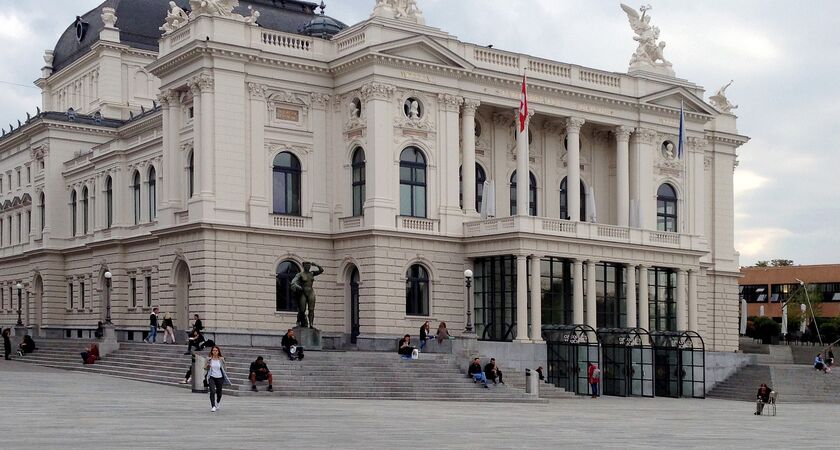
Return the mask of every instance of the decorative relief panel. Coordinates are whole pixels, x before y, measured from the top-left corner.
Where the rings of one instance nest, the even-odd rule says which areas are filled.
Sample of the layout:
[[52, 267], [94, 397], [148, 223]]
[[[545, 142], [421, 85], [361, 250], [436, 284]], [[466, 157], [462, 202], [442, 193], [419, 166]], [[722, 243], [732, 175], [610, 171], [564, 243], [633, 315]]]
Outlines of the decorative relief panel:
[[276, 126], [283, 126], [306, 127], [308, 115], [311, 102], [310, 94], [282, 91], [271, 91], [268, 95], [266, 103], [268, 111], [269, 124]]
[[427, 111], [427, 105], [432, 105], [433, 101], [428, 95], [414, 91], [397, 91], [395, 97], [398, 103], [398, 110], [394, 117], [395, 139], [401, 134], [405, 134], [406, 131], [413, 132], [426, 132], [424, 133], [414, 133], [426, 139], [430, 134], [435, 134], [436, 125], [433, 119], [434, 115]]
[[313, 148], [311, 145], [282, 141], [266, 140], [265, 147], [268, 154], [275, 154], [284, 151], [291, 151], [291, 152], [301, 156], [307, 155], [312, 152]]

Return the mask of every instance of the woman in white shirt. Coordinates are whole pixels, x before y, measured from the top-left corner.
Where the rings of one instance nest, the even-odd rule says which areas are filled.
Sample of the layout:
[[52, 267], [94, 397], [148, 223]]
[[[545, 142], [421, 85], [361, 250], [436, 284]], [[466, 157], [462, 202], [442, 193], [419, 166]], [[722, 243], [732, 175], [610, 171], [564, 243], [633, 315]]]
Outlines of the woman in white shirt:
[[213, 346], [205, 366], [207, 373], [206, 377], [209, 388], [211, 407], [211, 412], [216, 412], [220, 407], [220, 401], [222, 397], [222, 388], [223, 384], [232, 385], [228, 377], [223, 356], [218, 346]]

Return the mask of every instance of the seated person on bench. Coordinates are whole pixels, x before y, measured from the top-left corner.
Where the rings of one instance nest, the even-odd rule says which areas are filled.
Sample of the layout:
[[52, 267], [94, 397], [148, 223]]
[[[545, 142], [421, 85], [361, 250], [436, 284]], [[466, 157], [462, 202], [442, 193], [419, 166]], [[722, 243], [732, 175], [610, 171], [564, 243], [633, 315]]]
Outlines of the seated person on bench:
[[769, 403], [771, 390], [766, 384], [762, 383], [758, 391], [757, 396], [756, 410], [755, 415], [761, 415], [765, 404]]

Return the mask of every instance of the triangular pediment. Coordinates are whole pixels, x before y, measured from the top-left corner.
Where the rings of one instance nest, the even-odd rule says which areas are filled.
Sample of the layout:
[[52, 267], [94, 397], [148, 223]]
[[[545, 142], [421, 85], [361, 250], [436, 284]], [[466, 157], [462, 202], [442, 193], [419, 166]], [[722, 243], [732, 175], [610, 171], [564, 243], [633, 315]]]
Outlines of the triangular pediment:
[[426, 36], [415, 36], [412, 37], [375, 46], [371, 50], [376, 53], [397, 57], [408, 60], [464, 69], [472, 70], [475, 67], [468, 61]]
[[702, 99], [684, 88], [680, 87], [673, 87], [662, 91], [651, 94], [641, 98], [641, 103], [658, 106], [678, 109], [682, 105], [685, 111], [708, 115], [714, 115], [718, 114], [716, 110]]

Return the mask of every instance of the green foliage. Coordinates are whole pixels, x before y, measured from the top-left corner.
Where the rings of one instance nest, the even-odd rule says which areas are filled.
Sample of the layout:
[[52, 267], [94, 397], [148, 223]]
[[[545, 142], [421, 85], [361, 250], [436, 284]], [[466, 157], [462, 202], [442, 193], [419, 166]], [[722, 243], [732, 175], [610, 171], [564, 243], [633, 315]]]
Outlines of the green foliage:
[[781, 325], [768, 317], [755, 317], [751, 319], [752, 325], [752, 330], [750, 330], [750, 322], [748, 319], [748, 326], [747, 335], [756, 339], [760, 339], [765, 343], [769, 343], [771, 339], [780, 335], [781, 331]]
[[757, 261], [754, 267], [760, 267], [764, 268], [769, 267], [769, 262], [765, 260], [759, 260], [761, 261]]
[[[788, 301], [787, 305], [788, 311], [788, 319], [789, 329], [799, 329], [803, 320], [808, 324], [812, 316], [809, 306], [813, 308], [813, 317], [821, 317], [821, 309], [823, 296], [821, 291], [815, 286], [811, 285], [804, 289], [798, 289]], [[805, 305], [806, 312], [803, 315], [801, 305]]]
[[772, 259], [769, 264], [773, 267], [779, 267], [790, 266], [794, 265], [794, 261], [793, 260], [785, 259]]

